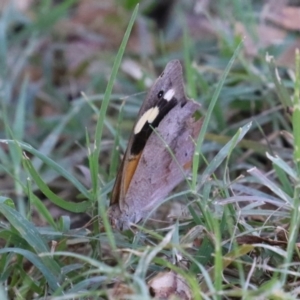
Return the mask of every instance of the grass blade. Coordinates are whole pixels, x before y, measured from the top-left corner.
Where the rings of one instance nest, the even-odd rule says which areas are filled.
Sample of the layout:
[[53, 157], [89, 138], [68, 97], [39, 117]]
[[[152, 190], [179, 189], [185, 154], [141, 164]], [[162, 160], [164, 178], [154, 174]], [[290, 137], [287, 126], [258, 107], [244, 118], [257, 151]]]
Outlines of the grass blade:
[[26, 151], [36, 156], [42, 160], [42, 161], [53, 169], [57, 172], [63, 177], [72, 183], [85, 197], [89, 199], [90, 195], [85, 187], [73, 176], [69, 173], [60, 165], [39, 151], [34, 148], [30, 145], [26, 143], [17, 141], [4, 139], [0, 139], [0, 143], [8, 144], [10, 145], [11, 144], [17, 146]]
[[242, 41], [235, 50], [233, 55], [228, 64], [222, 75], [220, 80], [214, 93], [208, 109], [206, 113], [204, 121], [198, 138], [194, 156], [193, 158], [193, 162], [192, 173], [193, 173], [192, 180], [192, 184], [193, 190], [196, 186], [197, 174], [199, 166], [200, 151], [208, 125], [213, 109], [216, 103], [227, 76], [234, 62], [240, 51], [242, 46]]
[[46, 185], [33, 166], [28, 157], [24, 157], [23, 161], [25, 167], [28, 171], [40, 189], [46, 197], [56, 205], [68, 211], [70, 211], [76, 213], [85, 212], [90, 205], [88, 201], [84, 201], [79, 203], [69, 202], [66, 201], [61, 198], [51, 191], [47, 185]]

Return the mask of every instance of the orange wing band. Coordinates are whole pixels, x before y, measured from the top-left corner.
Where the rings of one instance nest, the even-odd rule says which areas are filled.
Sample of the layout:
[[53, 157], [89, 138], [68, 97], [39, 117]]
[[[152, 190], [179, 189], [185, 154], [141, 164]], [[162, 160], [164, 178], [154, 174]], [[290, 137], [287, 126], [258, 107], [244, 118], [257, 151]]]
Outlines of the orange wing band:
[[140, 154], [130, 157], [128, 161], [125, 165], [126, 169], [124, 171], [124, 182], [123, 184], [125, 195], [127, 192], [133, 176], [135, 172], [141, 156], [142, 152], [138, 153]]

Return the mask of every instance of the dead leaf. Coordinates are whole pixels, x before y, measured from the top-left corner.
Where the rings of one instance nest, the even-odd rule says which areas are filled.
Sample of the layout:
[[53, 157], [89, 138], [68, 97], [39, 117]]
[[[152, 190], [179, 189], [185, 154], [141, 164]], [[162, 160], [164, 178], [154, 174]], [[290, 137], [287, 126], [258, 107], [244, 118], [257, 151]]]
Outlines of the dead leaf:
[[144, 84], [147, 88], [149, 88], [153, 85], [153, 81], [152, 79], [148, 77], [144, 78], [144, 73], [140, 64], [135, 61], [131, 59], [124, 59], [124, 60], [121, 66], [122, 71], [127, 74], [132, 78], [137, 81], [139, 81], [143, 80]]
[[[94, 65], [90, 62], [97, 58], [101, 52], [108, 51], [114, 51], [119, 47], [126, 29], [129, 16], [128, 12], [121, 6], [112, 1], [82, 0], [77, 5], [72, 18], [59, 21], [55, 26], [56, 32], [62, 38], [68, 40], [65, 50], [66, 54], [67, 64], [72, 72], [76, 72], [87, 65]], [[147, 55], [153, 54], [155, 50], [153, 34], [149, 28], [149, 23], [141, 16], [136, 21], [129, 39], [127, 49], [132, 52]], [[101, 66], [97, 65], [97, 72], [101, 71]]]
[[123, 283], [120, 282], [120, 283], [115, 284], [113, 288], [108, 290], [108, 299], [111, 300], [125, 300], [130, 298], [130, 295], [133, 295], [134, 293], [132, 289], [127, 285]]
[[250, 244], [265, 243], [271, 245], [278, 246], [283, 245], [287, 245], [287, 242], [283, 241], [278, 241], [267, 238], [265, 238], [257, 236], [248, 235], [244, 235], [244, 236], [239, 237], [235, 240], [239, 243], [237, 244]]
[[295, 55], [296, 49], [300, 49], [300, 39], [296, 39], [293, 43], [290, 44], [276, 60], [276, 65], [286, 67], [293, 69], [295, 69]]
[[264, 16], [266, 20], [271, 22], [276, 25], [288, 30], [300, 30], [300, 9], [299, 7], [291, 6], [284, 6], [279, 9], [275, 7], [274, 9], [270, 9], [264, 13]]
[[286, 31], [266, 24], [262, 23], [257, 26], [253, 26], [252, 31], [253, 29], [254, 33], [250, 34], [243, 24], [240, 22], [235, 23], [235, 34], [240, 36], [244, 39], [244, 43], [245, 47], [244, 47], [246, 55], [250, 57], [254, 57], [257, 56], [260, 49], [264, 49], [272, 45], [281, 44], [287, 34]]
[[207, 19], [207, 18], [204, 14], [197, 14], [193, 15], [189, 15], [187, 19], [187, 23], [189, 31], [190, 34], [193, 39], [200, 40], [205, 40], [216, 39], [218, 36], [218, 26], [222, 26], [223, 27], [226, 25], [222, 24], [221, 20], [216, 17], [215, 16], [214, 23]]
[[178, 274], [173, 271], [163, 272], [159, 273], [148, 282], [149, 287], [151, 295], [153, 295], [155, 299], [161, 299], [159, 300], [168, 299], [176, 299], [187, 300], [192, 299], [191, 291], [186, 281], [182, 276]]

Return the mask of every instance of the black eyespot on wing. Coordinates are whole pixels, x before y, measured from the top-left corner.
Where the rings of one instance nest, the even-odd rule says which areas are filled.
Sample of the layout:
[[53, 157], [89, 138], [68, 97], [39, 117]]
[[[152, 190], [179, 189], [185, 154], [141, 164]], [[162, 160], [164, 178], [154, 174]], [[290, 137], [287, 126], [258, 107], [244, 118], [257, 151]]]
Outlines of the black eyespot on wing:
[[159, 91], [158, 95], [157, 95], [160, 100], [163, 96], [164, 94], [164, 92], [163, 91]]

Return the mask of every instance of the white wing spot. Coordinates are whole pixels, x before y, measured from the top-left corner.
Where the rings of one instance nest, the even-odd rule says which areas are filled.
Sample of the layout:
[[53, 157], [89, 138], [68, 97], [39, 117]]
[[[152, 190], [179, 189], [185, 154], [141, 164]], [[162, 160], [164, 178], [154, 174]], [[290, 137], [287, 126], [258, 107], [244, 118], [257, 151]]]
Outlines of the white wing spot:
[[169, 102], [173, 97], [175, 93], [174, 89], [169, 89], [164, 96], [164, 100], [168, 101]]
[[146, 111], [140, 118], [134, 128], [134, 134], [138, 134], [142, 129], [146, 122], [151, 123], [155, 120], [159, 113], [159, 110], [157, 106], [155, 106]]
[[155, 120], [159, 113], [159, 109], [156, 105], [155, 107], [153, 107], [151, 112], [150, 113], [148, 118], [148, 122], [151, 123]]

